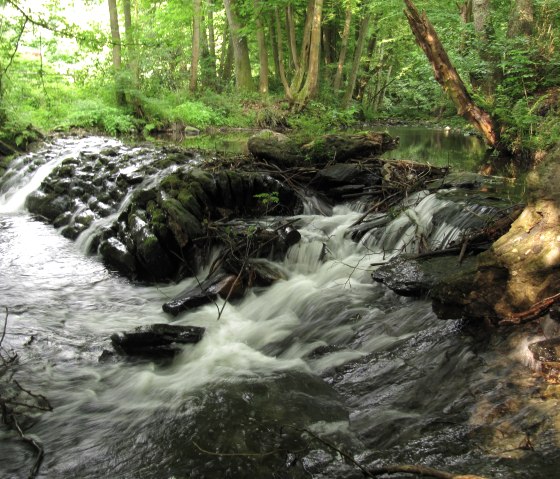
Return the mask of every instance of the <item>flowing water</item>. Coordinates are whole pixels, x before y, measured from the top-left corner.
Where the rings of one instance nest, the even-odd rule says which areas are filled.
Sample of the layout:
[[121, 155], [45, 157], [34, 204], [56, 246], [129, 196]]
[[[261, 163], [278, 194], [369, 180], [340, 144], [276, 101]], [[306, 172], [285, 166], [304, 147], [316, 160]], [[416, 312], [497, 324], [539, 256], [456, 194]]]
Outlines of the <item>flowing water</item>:
[[[19, 354], [15, 376], [26, 389], [46, 395], [54, 409], [25, 422], [27, 433], [42, 443], [46, 454], [38, 477], [59, 478], [301, 478], [360, 478], [363, 474], [320, 438], [352, 454], [357, 462], [369, 466], [391, 463], [420, 463], [443, 469], [498, 478], [556, 478], [560, 463], [557, 432], [551, 425], [554, 404], [535, 395], [539, 381], [524, 363], [526, 337], [517, 333], [499, 337], [470, 330], [462, 321], [438, 321], [425, 300], [400, 297], [370, 279], [371, 264], [386, 260], [398, 248], [412, 248], [410, 230], [421, 227], [432, 244], [446, 244], [469, 225], [434, 196], [421, 192], [395, 221], [384, 221], [358, 245], [343, 233], [361, 214], [354, 205], [337, 205], [329, 216], [314, 214], [311, 205], [300, 218], [301, 243], [294, 245], [281, 265], [287, 277], [268, 288], [255, 288], [243, 299], [227, 305], [218, 321], [217, 305], [211, 304], [173, 318], [162, 312], [161, 304], [196, 281], [189, 279], [177, 285], [137, 285], [115, 275], [94, 256], [85, 256], [76, 244], [25, 211], [21, 197], [29, 193], [65, 155], [106, 145], [108, 140], [93, 138], [81, 140], [58, 140], [49, 150], [58, 152], [41, 167], [6, 182], [0, 210], [0, 303], [10, 311], [3, 347]], [[183, 353], [166, 363], [117, 359], [98, 361], [112, 333], [156, 322], [203, 326], [208, 329], [201, 343], [185, 347]], [[27, 477], [36, 452], [13, 433], [0, 430], [0, 473], [2, 477]], [[534, 449], [517, 447], [529, 435]], [[31, 164], [40, 151], [19, 164]], [[438, 227], [428, 227], [439, 213]]]

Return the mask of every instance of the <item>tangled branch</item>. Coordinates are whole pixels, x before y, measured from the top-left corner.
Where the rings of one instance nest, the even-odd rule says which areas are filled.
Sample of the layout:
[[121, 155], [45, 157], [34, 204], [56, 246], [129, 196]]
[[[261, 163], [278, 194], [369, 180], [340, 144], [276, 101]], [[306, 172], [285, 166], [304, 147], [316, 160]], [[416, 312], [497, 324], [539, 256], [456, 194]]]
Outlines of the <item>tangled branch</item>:
[[36, 452], [36, 456], [28, 477], [33, 478], [37, 476], [44, 457], [44, 449], [39, 441], [26, 434], [21, 424], [21, 415], [39, 411], [41, 412], [52, 411], [52, 407], [46, 397], [40, 394], [36, 394], [23, 387], [14, 377], [13, 367], [17, 362], [19, 356], [15, 353], [7, 351], [2, 345], [6, 335], [9, 311], [5, 306], [5, 314], [4, 323], [0, 340], [0, 359], [2, 363], [0, 369], [0, 381], [2, 382], [0, 390], [0, 410], [3, 424], [9, 429], [14, 430], [22, 441], [32, 446]]

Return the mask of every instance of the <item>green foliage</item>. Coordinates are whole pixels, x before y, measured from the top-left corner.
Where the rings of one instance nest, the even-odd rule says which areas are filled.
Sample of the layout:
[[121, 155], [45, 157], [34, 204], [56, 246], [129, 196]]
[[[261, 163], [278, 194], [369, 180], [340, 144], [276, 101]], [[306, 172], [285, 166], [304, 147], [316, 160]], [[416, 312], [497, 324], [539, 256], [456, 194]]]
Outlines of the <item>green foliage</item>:
[[78, 100], [74, 105], [72, 109], [63, 121], [62, 126], [66, 128], [78, 127], [81, 128], [98, 128], [112, 135], [127, 134], [134, 132], [135, 128], [134, 118], [129, 114], [116, 107], [106, 105], [93, 99]]
[[254, 194], [254, 198], [258, 199], [260, 203], [264, 206], [269, 207], [267, 206], [278, 204], [280, 200], [279, 199], [279, 194], [276, 190], [275, 192]]
[[170, 111], [170, 118], [175, 121], [179, 121], [187, 125], [195, 127], [200, 129], [204, 129], [211, 125], [219, 125], [225, 123], [225, 118], [211, 108], [199, 101], [186, 101], [186, 102], [179, 104]]

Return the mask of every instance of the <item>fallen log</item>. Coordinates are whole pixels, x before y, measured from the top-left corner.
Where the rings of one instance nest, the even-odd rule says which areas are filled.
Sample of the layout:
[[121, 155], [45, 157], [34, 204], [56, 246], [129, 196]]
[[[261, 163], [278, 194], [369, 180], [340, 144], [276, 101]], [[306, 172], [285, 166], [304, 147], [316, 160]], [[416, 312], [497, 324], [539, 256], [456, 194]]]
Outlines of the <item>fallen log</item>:
[[330, 162], [345, 162], [354, 159], [372, 156], [377, 156], [396, 147], [398, 143], [398, 138], [393, 138], [389, 134], [372, 132], [349, 135], [326, 135], [304, 145], [300, 145], [286, 136], [265, 130], [250, 138], [247, 143], [249, 152], [259, 160], [263, 160], [278, 166], [283, 169], [316, 164], [324, 165]]

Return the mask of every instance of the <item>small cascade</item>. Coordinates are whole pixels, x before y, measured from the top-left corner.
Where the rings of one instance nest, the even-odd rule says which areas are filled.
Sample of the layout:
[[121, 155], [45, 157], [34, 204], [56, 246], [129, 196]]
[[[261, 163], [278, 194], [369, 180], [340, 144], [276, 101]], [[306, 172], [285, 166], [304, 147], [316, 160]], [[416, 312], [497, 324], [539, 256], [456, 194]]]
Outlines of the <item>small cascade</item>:
[[[42, 160], [43, 158], [32, 153], [19, 157], [16, 163], [12, 168], [13, 175], [3, 183], [0, 195], [0, 213], [20, 213], [24, 211], [25, 201], [28, 195], [37, 189], [45, 178], [59, 165], [67, 158], [63, 155], [50, 154], [45, 164]], [[29, 181], [29, 175], [32, 173], [31, 179]]]
[[479, 230], [489, 224], [503, 205], [495, 202], [494, 198], [454, 199], [446, 197], [455, 195], [455, 190], [443, 190], [436, 193], [430, 193], [423, 191], [411, 195], [400, 207], [400, 214], [388, 224], [373, 228], [362, 238], [361, 243], [369, 250], [376, 253], [382, 254], [384, 258], [389, 258], [402, 253], [417, 253], [423, 251], [432, 251], [444, 249], [461, 241], [469, 232]]

